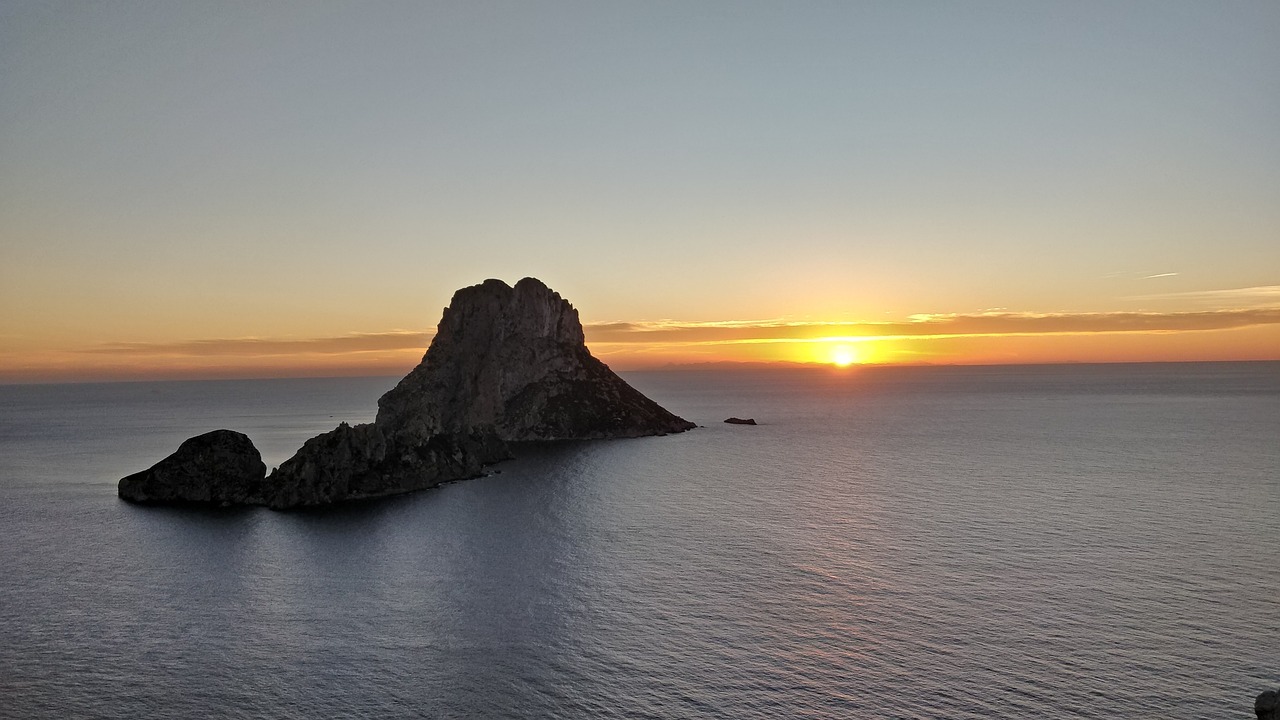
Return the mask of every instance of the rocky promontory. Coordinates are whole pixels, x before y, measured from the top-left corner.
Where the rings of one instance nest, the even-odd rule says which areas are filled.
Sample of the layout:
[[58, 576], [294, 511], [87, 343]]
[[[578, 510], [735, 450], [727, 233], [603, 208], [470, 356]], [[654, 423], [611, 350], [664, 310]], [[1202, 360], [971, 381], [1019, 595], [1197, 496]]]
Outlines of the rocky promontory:
[[514, 288], [494, 279], [456, 292], [421, 363], [379, 400], [376, 421], [353, 426], [345, 424], [307, 441], [295, 455], [266, 477], [259, 453], [246, 436], [223, 429], [187, 440], [177, 452], [149, 469], [120, 480], [119, 497], [142, 503], [205, 503], [219, 505], [262, 505], [282, 509], [408, 492], [479, 475], [484, 465], [511, 457], [507, 442], [640, 437], [685, 431], [694, 427], [634, 389], [588, 352], [576, 309], [537, 279], [524, 278]]
[[683, 431], [695, 426], [667, 411], [628, 385], [587, 350], [577, 310], [538, 280], [526, 277], [513, 288], [496, 279], [458, 291], [444, 312], [435, 337], [421, 363], [380, 400], [376, 423], [396, 438], [422, 438], [438, 433], [492, 433], [504, 441], [637, 437]]

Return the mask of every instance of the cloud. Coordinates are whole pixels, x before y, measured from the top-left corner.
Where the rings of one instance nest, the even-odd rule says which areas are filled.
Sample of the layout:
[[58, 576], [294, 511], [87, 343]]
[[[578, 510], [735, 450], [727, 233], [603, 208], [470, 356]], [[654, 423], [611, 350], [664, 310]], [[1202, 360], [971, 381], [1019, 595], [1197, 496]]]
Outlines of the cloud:
[[850, 323], [803, 323], [779, 321], [742, 321], [707, 323], [680, 323], [669, 321], [646, 323], [607, 323], [586, 326], [588, 341], [608, 343], [677, 343], [700, 344], [810, 341], [836, 338], [879, 339], [931, 338], [976, 336], [1118, 333], [1159, 333], [1221, 330], [1260, 325], [1280, 324], [1280, 308], [1256, 309], [1160, 313], [1134, 312], [1037, 314], [1033, 313], [989, 312], [973, 314], [919, 314], [903, 322]]
[[[1280, 307], [1161, 313], [1151, 312], [1071, 313], [1042, 314], [993, 311], [970, 314], [918, 314], [904, 321], [852, 323], [799, 322], [780, 320], [744, 320], [705, 322], [654, 321], [648, 322], [608, 322], [587, 324], [584, 329], [590, 345], [631, 345], [636, 353], [644, 350], [643, 346], [702, 345], [817, 341], [830, 339], [875, 340], [997, 336], [1111, 333], [1164, 333], [1221, 330], [1252, 326], [1280, 324]], [[110, 343], [77, 351], [101, 356], [164, 357], [269, 357], [311, 355], [333, 356], [408, 351], [423, 352], [434, 335], [430, 331], [398, 330], [316, 338], [241, 338], [208, 339], [163, 343], [130, 342]]]
[[1270, 285], [1216, 290], [1192, 291], [1144, 295], [1128, 298], [1132, 300], [1179, 300], [1195, 302], [1204, 305], [1218, 305], [1222, 306], [1255, 308], [1280, 304], [1280, 285]]
[[1179, 272], [1172, 272], [1158, 271], [1149, 269], [1147, 270], [1135, 270], [1115, 271], [1103, 274], [1101, 277], [1107, 279], [1148, 279], [1175, 276], [1179, 275]]
[[907, 335], [928, 334], [970, 335], [987, 334], [1009, 335], [1114, 333], [1125, 332], [1176, 332], [1220, 330], [1259, 325], [1280, 324], [1280, 308], [1186, 312], [1131, 312], [1034, 314], [1030, 313], [986, 313], [975, 315], [941, 315], [917, 316], [931, 333], [903, 333]]
[[315, 354], [333, 355], [404, 350], [425, 350], [432, 336], [432, 332], [397, 330], [377, 333], [355, 333], [343, 336], [318, 338], [290, 339], [250, 338], [209, 339], [164, 343], [111, 343], [79, 351], [94, 354], [152, 356], [260, 356]]

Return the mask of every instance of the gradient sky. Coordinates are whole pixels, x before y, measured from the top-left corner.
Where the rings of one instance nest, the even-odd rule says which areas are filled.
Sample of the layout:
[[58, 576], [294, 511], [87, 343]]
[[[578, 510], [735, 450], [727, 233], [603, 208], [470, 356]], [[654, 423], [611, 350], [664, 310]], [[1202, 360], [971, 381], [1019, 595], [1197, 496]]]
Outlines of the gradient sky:
[[491, 278], [539, 277], [580, 308], [593, 351], [620, 369], [703, 359], [829, 361], [838, 348], [868, 362], [1012, 362], [1280, 358], [1280, 3], [1274, 2], [402, 2], [66, 2], [5, 0], [0, 15], [0, 380], [400, 372], [415, 363], [453, 290]]

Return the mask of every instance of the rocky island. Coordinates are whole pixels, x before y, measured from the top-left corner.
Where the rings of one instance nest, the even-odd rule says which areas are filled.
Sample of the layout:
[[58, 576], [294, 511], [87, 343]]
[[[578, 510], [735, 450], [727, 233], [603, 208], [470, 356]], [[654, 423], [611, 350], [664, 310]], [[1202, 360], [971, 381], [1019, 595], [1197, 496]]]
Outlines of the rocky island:
[[479, 475], [485, 465], [511, 457], [510, 442], [642, 437], [686, 431], [695, 427], [635, 390], [588, 351], [577, 309], [541, 282], [527, 277], [512, 287], [497, 279], [456, 291], [420, 364], [379, 400], [375, 422], [351, 426], [345, 423], [306, 442], [296, 454], [267, 476], [259, 453], [246, 436], [225, 429], [187, 439], [175, 453], [146, 470], [121, 479], [117, 494], [127, 501], [154, 504], [264, 505], [279, 510], [408, 492]]

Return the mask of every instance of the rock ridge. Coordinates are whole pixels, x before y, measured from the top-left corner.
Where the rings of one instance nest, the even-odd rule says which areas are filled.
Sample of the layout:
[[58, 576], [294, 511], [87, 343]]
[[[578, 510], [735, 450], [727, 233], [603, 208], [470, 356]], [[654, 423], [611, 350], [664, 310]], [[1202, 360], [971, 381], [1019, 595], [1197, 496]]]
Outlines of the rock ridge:
[[443, 312], [437, 332], [419, 365], [379, 399], [375, 422], [356, 425], [345, 424], [312, 438], [266, 478], [259, 453], [246, 436], [223, 429], [189, 439], [172, 455], [147, 470], [120, 480], [119, 497], [142, 503], [196, 503], [226, 505], [263, 505], [281, 510], [408, 492], [479, 475], [484, 466], [511, 457], [509, 442], [642, 437], [681, 432], [695, 427], [635, 390], [588, 351], [577, 309], [539, 280], [525, 277], [513, 287], [493, 279], [457, 291]]

